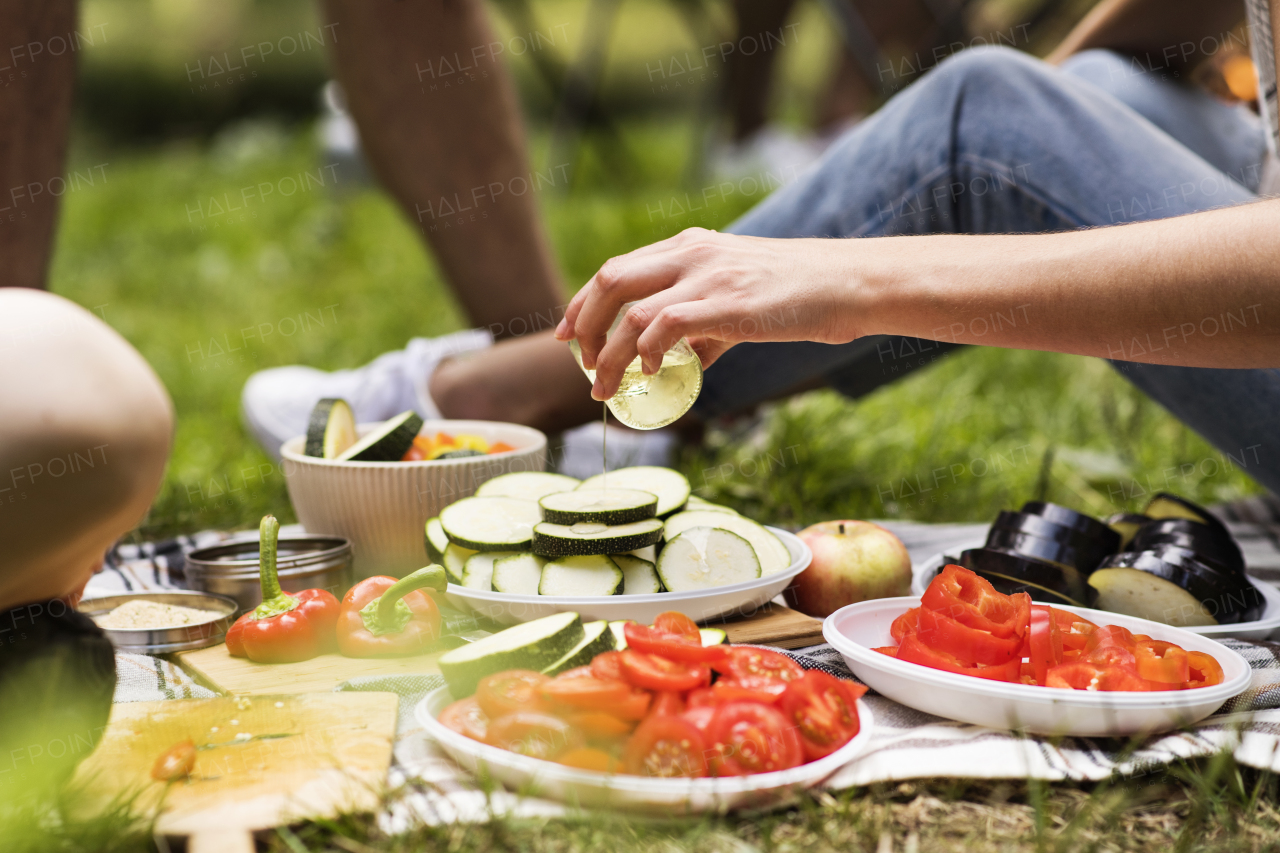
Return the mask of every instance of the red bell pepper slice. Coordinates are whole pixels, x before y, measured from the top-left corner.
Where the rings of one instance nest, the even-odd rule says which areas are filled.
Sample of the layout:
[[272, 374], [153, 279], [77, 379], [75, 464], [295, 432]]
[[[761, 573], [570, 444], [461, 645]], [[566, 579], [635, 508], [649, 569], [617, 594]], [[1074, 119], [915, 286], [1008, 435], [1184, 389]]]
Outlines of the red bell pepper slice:
[[975, 666], [969, 665], [950, 654], [930, 647], [914, 635], [908, 635], [898, 647], [897, 659], [948, 672], [1006, 682], [1017, 682], [1020, 676], [1021, 660], [1016, 658], [1002, 665], [990, 666]]
[[279, 524], [272, 515], [263, 516], [260, 526], [260, 581], [263, 601], [258, 607], [240, 617], [228, 631], [225, 640], [229, 652], [234, 656], [246, 657], [259, 663], [281, 663], [305, 661], [332, 650], [335, 644], [334, 628], [339, 612], [339, 602], [330, 592], [320, 589], [309, 589], [290, 596], [280, 588], [276, 558]]
[[967, 569], [956, 565], [947, 565], [930, 584], [922, 598], [923, 607], [946, 615], [968, 626], [988, 632], [1001, 638], [1025, 634], [1030, 613], [1015, 600], [1016, 596], [1007, 596], [997, 592], [989, 582]]
[[1046, 605], [1032, 605], [1028, 638], [1028, 646], [1031, 669], [1031, 673], [1037, 684], [1044, 685], [1049, 669], [1063, 663], [1063, 643], [1061, 631], [1053, 609]]
[[984, 631], [968, 626], [946, 615], [930, 609], [920, 608], [918, 615], [917, 638], [932, 649], [948, 653], [967, 665], [1001, 665], [1016, 659], [1020, 661], [1023, 639], [1017, 635], [1001, 638]]
[[448, 583], [443, 568], [434, 564], [418, 570], [400, 580], [387, 576], [376, 576], [365, 579], [348, 591], [343, 600], [337, 626], [338, 645], [343, 655], [355, 658], [399, 657], [419, 653], [440, 636], [442, 619], [439, 609], [434, 600], [422, 590], [431, 589], [443, 592]]
[[1195, 688], [1220, 684], [1224, 679], [1224, 673], [1220, 664], [1209, 654], [1192, 650], [1188, 655], [1189, 678], [1185, 685], [1188, 688]]

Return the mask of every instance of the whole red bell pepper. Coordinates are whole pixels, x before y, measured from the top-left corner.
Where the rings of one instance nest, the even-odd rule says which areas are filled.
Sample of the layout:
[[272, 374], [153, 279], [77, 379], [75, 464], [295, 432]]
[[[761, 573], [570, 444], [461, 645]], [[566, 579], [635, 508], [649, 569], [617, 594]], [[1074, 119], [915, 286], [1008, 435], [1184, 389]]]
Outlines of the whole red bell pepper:
[[443, 567], [433, 564], [416, 571], [400, 580], [387, 576], [370, 577], [357, 584], [344, 596], [336, 630], [339, 649], [343, 655], [356, 658], [395, 657], [419, 653], [440, 636], [442, 619], [439, 609], [433, 599], [421, 590], [430, 589], [443, 592], [448, 584]]
[[267, 514], [260, 523], [260, 580], [263, 601], [258, 607], [240, 617], [227, 632], [225, 642], [230, 654], [263, 663], [280, 663], [304, 661], [333, 650], [335, 643], [334, 630], [340, 607], [338, 600], [332, 593], [322, 589], [308, 589], [291, 595], [281, 589], [278, 578], [277, 560], [278, 520]]

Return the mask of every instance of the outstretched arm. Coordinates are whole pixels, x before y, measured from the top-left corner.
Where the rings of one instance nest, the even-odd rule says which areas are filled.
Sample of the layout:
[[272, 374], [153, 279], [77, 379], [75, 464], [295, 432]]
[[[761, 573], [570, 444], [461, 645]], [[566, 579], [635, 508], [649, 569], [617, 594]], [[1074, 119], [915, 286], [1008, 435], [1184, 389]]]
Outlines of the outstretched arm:
[[562, 185], [568, 176], [564, 165], [543, 171], [541, 179], [531, 174], [518, 101], [503, 63], [505, 46], [492, 31], [480, 0], [430, 0], [424, 3], [389, 0], [324, 0], [324, 13], [335, 26], [334, 62], [374, 172], [431, 245], [451, 287], [475, 325], [489, 327], [499, 337], [522, 333], [547, 325], [551, 309], [564, 303], [565, 293], [534, 203], [535, 186]]
[[[598, 370], [593, 396], [603, 400], [615, 393], [625, 366], [639, 353], [648, 373], [657, 370], [663, 353], [680, 337], [689, 337], [708, 365], [731, 345], [745, 341], [810, 340], [835, 344], [870, 335], [893, 334], [989, 346], [1056, 351], [1133, 361], [1221, 368], [1280, 367], [1280, 203], [1280, 199], [1174, 218], [1114, 227], [1037, 235], [939, 235], [839, 240], [752, 238], [695, 229], [607, 262], [571, 302], [556, 336], [579, 338], [585, 364]], [[640, 299], [605, 346], [604, 335], [623, 303]]]

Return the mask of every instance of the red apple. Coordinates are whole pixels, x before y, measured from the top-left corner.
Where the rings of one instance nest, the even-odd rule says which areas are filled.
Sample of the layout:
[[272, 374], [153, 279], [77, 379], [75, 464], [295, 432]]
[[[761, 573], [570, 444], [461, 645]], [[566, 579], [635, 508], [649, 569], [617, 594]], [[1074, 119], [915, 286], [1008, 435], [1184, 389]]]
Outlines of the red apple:
[[825, 617], [845, 605], [870, 599], [910, 595], [912, 564], [906, 548], [893, 533], [873, 523], [854, 520], [820, 522], [798, 533], [814, 554], [810, 565], [794, 579], [787, 592], [787, 600], [803, 613], [816, 617]]

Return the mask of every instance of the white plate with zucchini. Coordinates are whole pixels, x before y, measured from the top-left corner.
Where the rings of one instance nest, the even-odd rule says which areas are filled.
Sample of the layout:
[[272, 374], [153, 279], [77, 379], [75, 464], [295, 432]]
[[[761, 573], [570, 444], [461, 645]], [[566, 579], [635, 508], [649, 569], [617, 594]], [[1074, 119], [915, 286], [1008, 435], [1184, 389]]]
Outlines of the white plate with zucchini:
[[444, 565], [450, 580], [448, 595], [454, 604], [507, 625], [570, 610], [590, 619], [651, 621], [659, 612], [676, 609], [701, 622], [735, 611], [750, 612], [781, 592], [810, 561], [810, 550], [794, 535], [758, 524], [731, 510], [691, 496], [687, 479], [669, 469], [641, 465], [581, 481], [551, 473], [512, 473], [485, 483], [474, 494], [445, 508], [425, 525], [424, 538], [429, 558]]
[[[1280, 627], [1280, 590], [1268, 583], [1252, 578], [1247, 578], [1250, 584], [1260, 592], [1265, 602], [1263, 614], [1260, 619], [1224, 624], [1200, 625], [1180, 625], [1183, 630], [1214, 638], [1230, 637], [1246, 640], [1264, 640], [1270, 638]], [[982, 548], [986, 540], [976, 540], [970, 543], [951, 549], [949, 554], [939, 553], [915, 567], [913, 574], [912, 595], [921, 596], [936, 574], [958, 554], [966, 550]]]

